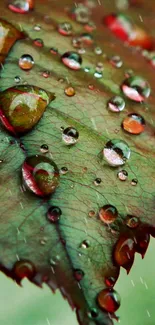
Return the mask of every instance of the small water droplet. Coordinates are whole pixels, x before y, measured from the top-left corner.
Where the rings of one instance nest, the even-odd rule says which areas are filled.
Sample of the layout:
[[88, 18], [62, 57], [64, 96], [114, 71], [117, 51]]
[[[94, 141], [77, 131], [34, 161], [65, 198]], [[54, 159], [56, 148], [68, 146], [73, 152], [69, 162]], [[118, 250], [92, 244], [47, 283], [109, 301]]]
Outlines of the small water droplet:
[[89, 240], [85, 240], [81, 243], [80, 247], [86, 249], [90, 247], [90, 243]]
[[140, 134], [144, 131], [145, 127], [145, 121], [143, 117], [139, 114], [133, 113], [129, 114], [128, 114], [124, 119], [122, 123], [122, 126], [125, 131], [131, 134], [138, 135], [136, 134]]
[[61, 59], [64, 64], [65, 65], [69, 68], [75, 70], [79, 70], [81, 68], [82, 60], [81, 56], [77, 52], [73, 52], [69, 51], [71, 52], [65, 52], [61, 57]]
[[21, 81], [21, 77], [19, 76], [15, 76], [14, 80], [16, 84], [20, 83]]
[[104, 148], [103, 153], [105, 159], [109, 164], [110, 165], [114, 167], [120, 166], [125, 164], [125, 163], [130, 157], [130, 149], [128, 145], [125, 141], [116, 139], [115, 140], [111, 140], [107, 142]]
[[98, 79], [99, 79], [103, 77], [103, 75], [101, 71], [100, 72], [96, 70], [94, 74], [94, 77]]
[[55, 256], [57, 257], [51, 258], [49, 262], [50, 262], [51, 266], [55, 266], [58, 265], [59, 261], [60, 263], [60, 256], [58, 255]]
[[48, 78], [50, 75], [50, 73], [48, 71], [44, 71], [43, 73], [42, 71], [42, 75], [44, 78]]
[[125, 222], [128, 227], [131, 228], [137, 228], [139, 224], [139, 218], [135, 216], [129, 215], [127, 215]]
[[73, 127], [67, 127], [67, 128], [63, 130], [62, 137], [62, 139], [66, 145], [71, 145], [75, 144], [78, 140], [79, 136], [79, 132]]
[[110, 313], [114, 313], [120, 306], [120, 297], [118, 293], [113, 289], [109, 288], [111, 289], [106, 288], [108, 289], [104, 289], [99, 293], [97, 298], [99, 306], [104, 310], [105, 310]]
[[69, 86], [68, 85], [65, 89], [65, 91], [64, 91], [67, 96], [71, 97], [75, 95], [75, 89], [73, 87]]
[[122, 90], [125, 95], [132, 100], [136, 101], [137, 102], [142, 102], [147, 98], [149, 97], [151, 91], [150, 87], [148, 83], [145, 79], [142, 78], [137, 76], [133, 76], [126, 79], [123, 83], [121, 87], [122, 87]]
[[112, 56], [109, 60], [112, 65], [116, 68], [121, 68], [123, 64], [123, 62], [120, 57], [115, 55], [116, 56]]
[[59, 207], [55, 206], [51, 206], [48, 210], [47, 217], [50, 222], [54, 223], [58, 222], [62, 213], [61, 209]]
[[81, 3], [78, 3], [78, 5], [72, 9], [71, 14], [72, 18], [76, 20], [78, 22], [82, 24], [86, 24], [89, 20], [90, 15], [90, 11], [89, 8], [88, 8]]
[[107, 224], [113, 223], [115, 221], [118, 216], [118, 212], [116, 208], [114, 206], [110, 205], [104, 205], [104, 206], [100, 208], [99, 212], [99, 216], [100, 220]]
[[119, 179], [119, 180], [124, 181], [126, 181], [128, 177], [128, 172], [125, 170], [120, 170], [117, 175]]
[[49, 148], [47, 144], [44, 144], [40, 146], [40, 149], [41, 153], [47, 153], [49, 150]]
[[38, 24], [37, 23], [34, 27], [35, 32], [36, 31], [40, 31], [41, 30], [41, 26]]
[[84, 27], [86, 31], [91, 32], [95, 30], [96, 28], [96, 26], [94, 22], [90, 21], [88, 21], [88, 22]]
[[88, 214], [89, 217], [94, 217], [95, 215], [95, 211], [91, 210], [90, 210]]
[[43, 47], [44, 45], [43, 40], [39, 38], [36, 38], [33, 43], [34, 43], [35, 46], [39, 47]]
[[136, 236], [136, 240], [135, 238], [136, 244], [136, 252], [140, 254], [141, 254], [142, 258], [144, 258], [146, 252], [150, 241], [150, 235], [145, 228], [143, 230], [143, 227], [137, 235]]
[[132, 179], [131, 184], [132, 186], [136, 186], [138, 182], [138, 180], [136, 179]]
[[115, 285], [116, 281], [116, 279], [115, 278], [111, 276], [112, 277], [109, 277], [105, 278], [105, 284], [109, 287], [113, 287]]
[[88, 88], [91, 90], [94, 90], [95, 89], [94, 85], [90, 84], [89, 84]]
[[85, 67], [84, 70], [86, 73], [90, 72], [90, 68], [89, 67]]
[[24, 56], [23, 54], [19, 60], [19, 67], [23, 70], [28, 70], [32, 69], [33, 65], [34, 65], [34, 61], [32, 56], [27, 54], [24, 54]]
[[58, 53], [58, 49], [54, 47], [53, 46], [50, 50], [50, 51], [52, 54], [57, 55]]
[[58, 185], [59, 181], [59, 171], [56, 165], [52, 160], [47, 157], [38, 155], [34, 155], [36, 156], [31, 156], [26, 158], [22, 167], [22, 173], [24, 184], [30, 191], [37, 195], [42, 197], [47, 196], [53, 193], [56, 189]]
[[125, 102], [123, 98], [119, 96], [115, 96], [111, 98], [108, 102], [108, 109], [113, 112], [118, 112], [122, 111], [125, 107]]
[[88, 313], [88, 317], [92, 319], [94, 319], [98, 317], [98, 312], [96, 308], [92, 308]]
[[68, 168], [67, 167], [63, 167], [60, 169], [60, 173], [63, 175], [67, 174], [68, 172]]
[[94, 185], [97, 186], [99, 186], [100, 185], [102, 181], [101, 178], [96, 178], [94, 181]]
[[66, 36], [71, 36], [73, 31], [72, 29], [72, 25], [68, 22], [63, 22], [64, 23], [60, 23], [58, 26], [58, 31], [61, 35]]
[[74, 272], [74, 276], [75, 278], [78, 282], [82, 280], [84, 276], [84, 272], [80, 269], [75, 269]]
[[21, 261], [17, 261], [14, 265], [13, 269], [13, 273], [17, 281], [19, 281], [26, 277], [26, 278], [31, 279], [35, 276], [36, 272], [34, 265], [30, 261], [26, 260], [19, 260]]
[[114, 259], [116, 263], [126, 269], [129, 274], [129, 272], [132, 266], [134, 260], [135, 250], [135, 240], [131, 237], [126, 236], [124, 235], [119, 238], [116, 244], [114, 251]]
[[9, 0], [8, 8], [13, 12], [23, 14], [27, 13], [30, 10], [34, 8], [34, 0]]
[[94, 50], [95, 54], [100, 55], [102, 54], [102, 49], [98, 46], [97, 48], [96, 46]]

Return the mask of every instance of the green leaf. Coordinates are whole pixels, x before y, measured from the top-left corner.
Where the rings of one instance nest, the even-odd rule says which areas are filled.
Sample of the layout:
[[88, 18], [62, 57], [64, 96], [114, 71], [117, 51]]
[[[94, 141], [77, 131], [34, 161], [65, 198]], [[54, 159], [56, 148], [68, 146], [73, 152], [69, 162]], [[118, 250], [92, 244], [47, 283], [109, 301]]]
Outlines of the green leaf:
[[[94, 33], [95, 44], [101, 47], [107, 56], [95, 54], [93, 48], [88, 48], [83, 57], [83, 67], [90, 67], [90, 73], [86, 73], [83, 69], [79, 71], [69, 70], [61, 61], [60, 55], [73, 49], [70, 37], [65, 37], [59, 34], [56, 27], [59, 22], [67, 21], [71, 23], [76, 34], [84, 31], [84, 27], [71, 20], [63, 10], [66, 5], [74, 5], [69, 1], [63, 1], [63, 5], [51, 2], [50, 4], [38, 0], [35, 11], [26, 15], [18, 15], [10, 11], [2, 3], [0, 7], [2, 16], [30, 37], [19, 41], [13, 47], [6, 59], [1, 73], [0, 86], [2, 91], [15, 85], [15, 77], [20, 76], [22, 83], [38, 87], [55, 95], [56, 99], [49, 104], [42, 118], [32, 131], [19, 137], [12, 137], [2, 126], [0, 136], [0, 157], [3, 161], [0, 166], [0, 214], [1, 218], [0, 237], [0, 258], [1, 268], [7, 275], [16, 278], [13, 272], [15, 263], [19, 260], [27, 260], [32, 262], [35, 267], [36, 275], [30, 280], [40, 286], [45, 282], [54, 290], [58, 287], [77, 313], [79, 321], [82, 325], [104, 324], [112, 325], [112, 315], [100, 309], [97, 303], [97, 296], [102, 289], [106, 288], [105, 279], [109, 275], [117, 278], [119, 274], [119, 267], [113, 261], [113, 250], [120, 236], [135, 236], [139, 240], [144, 226], [155, 226], [154, 219], [155, 170], [154, 157], [154, 70], [148, 64], [139, 52], [127, 47], [102, 25], [100, 26], [101, 17], [107, 12], [112, 13], [114, 2], [105, 1], [104, 7], [105, 11], [98, 4], [94, 12], [94, 20], [98, 26]], [[21, 168], [26, 157], [40, 154], [40, 147], [43, 143], [49, 146], [49, 152], [45, 155], [53, 160], [59, 168], [68, 167], [68, 173], [60, 175], [60, 183], [54, 194], [50, 198], [42, 199], [29, 192], [27, 188], [22, 188]], [[127, 69], [134, 69], [134, 74], [144, 77], [151, 84], [151, 95], [146, 103], [138, 103], [125, 99], [126, 105], [124, 111], [118, 114], [107, 111], [107, 102], [115, 94], [122, 95], [120, 86], [124, 80]], [[115, 139], [124, 140], [131, 149], [131, 157], [126, 163], [124, 168], [128, 173], [128, 181], [122, 182], [118, 179], [117, 174], [120, 168], [111, 168], [103, 158], [102, 152], [105, 145], [108, 141]], [[132, 112], [141, 114], [146, 122], [146, 129], [141, 135], [135, 136], [124, 132], [121, 127], [122, 121], [127, 114]], [[118, 210], [119, 215], [116, 221], [109, 227], [98, 218], [99, 209], [108, 203]], [[73, 146], [66, 146], [62, 140], [62, 127], [75, 127], [79, 133], [79, 141]], [[20, 69], [17, 62], [24, 53], [32, 56], [35, 62], [34, 66], [28, 73]], [[47, 213], [50, 206], [58, 206], [62, 212], [60, 220], [56, 225], [50, 223], [47, 217]], [[128, 229], [124, 221], [127, 215], [132, 215], [140, 218], [141, 224], [135, 231]], [[123, 65], [121, 69], [114, 68], [107, 58], [112, 55], [120, 55], [123, 61]], [[94, 78], [94, 70], [98, 62], [102, 62], [104, 67], [102, 79]], [[74, 97], [67, 97], [64, 92], [69, 83], [74, 88], [76, 93]], [[75, 278], [75, 272], [78, 269], [85, 273], [79, 285]], [[38, 37], [43, 40], [44, 45], [41, 49], [35, 46], [34, 41]], [[59, 49], [59, 55], [53, 55], [50, 51], [51, 46]], [[101, 178], [102, 182], [98, 187], [94, 185], [95, 178]], [[132, 6], [128, 14], [134, 19], [135, 15]], [[40, 24], [42, 29], [38, 32], [34, 29], [35, 24]], [[135, 177], [138, 181], [137, 186], [132, 186], [132, 181]], [[147, 20], [148, 15], [142, 6], [141, 10]], [[49, 75], [47, 79], [42, 74], [46, 71]], [[94, 216], [91, 217], [90, 211], [94, 211]]]

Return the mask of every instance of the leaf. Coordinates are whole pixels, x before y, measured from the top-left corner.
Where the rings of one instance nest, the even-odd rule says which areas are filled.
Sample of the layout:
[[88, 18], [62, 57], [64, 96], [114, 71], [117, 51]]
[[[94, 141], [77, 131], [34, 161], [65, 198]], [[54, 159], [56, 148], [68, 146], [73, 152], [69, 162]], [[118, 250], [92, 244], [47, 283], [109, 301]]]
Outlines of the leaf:
[[[106, 28], [101, 24], [103, 16], [117, 10], [113, 1], [104, 1], [104, 7], [97, 5], [93, 11], [93, 18], [97, 26], [94, 36], [96, 46], [100, 46], [107, 56], [97, 55], [91, 47], [83, 56], [83, 67], [90, 67], [90, 73], [86, 73], [83, 69], [79, 71], [69, 70], [61, 61], [60, 55], [73, 49], [70, 37], [65, 37], [57, 32], [57, 23], [65, 21], [70, 22], [76, 34], [84, 31], [84, 27], [71, 19], [63, 9], [67, 6], [73, 6], [72, 1], [63, 1], [63, 4], [38, 0], [34, 12], [23, 15], [12, 13], [4, 4], [0, 4], [1, 11], [3, 18], [22, 30], [29, 38], [18, 41], [13, 47], [6, 59], [1, 73], [0, 86], [2, 91], [11, 87], [15, 86], [15, 77], [20, 76], [22, 82], [42, 89], [56, 95], [56, 99], [50, 103], [42, 118], [32, 131], [20, 137], [12, 137], [2, 126], [0, 135], [1, 151], [0, 155], [1, 163], [0, 209], [1, 213], [0, 242], [1, 270], [20, 283], [20, 279], [15, 275], [15, 266], [18, 260], [30, 261], [34, 267], [36, 273], [30, 280], [40, 286], [45, 282], [54, 290], [58, 288], [77, 312], [79, 323], [86, 325], [100, 324], [111, 325], [114, 315], [100, 309], [97, 302], [97, 297], [100, 291], [107, 287], [105, 283], [105, 278], [114, 276], [114, 283], [119, 275], [119, 266], [114, 262], [113, 257], [114, 248], [118, 247], [123, 237], [136, 238], [137, 246], [133, 249], [144, 255], [149, 240], [149, 233], [155, 225], [154, 218], [154, 200], [155, 186], [153, 181], [155, 176], [154, 151], [154, 70], [142, 55], [140, 51], [127, 47]], [[65, 175], [61, 174], [59, 187], [51, 197], [46, 199], [39, 198], [22, 187], [21, 168], [26, 157], [40, 154], [40, 147], [43, 143], [49, 146], [49, 152], [46, 156], [52, 158], [59, 169], [66, 166], [69, 171]], [[132, 69], [135, 75], [142, 76], [151, 84], [151, 94], [146, 103], [136, 103], [125, 98], [126, 108], [119, 114], [115, 114], [107, 110], [107, 103], [114, 94], [123, 95], [120, 87], [124, 80], [127, 69]], [[120, 169], [111, 167], [107, 163], [103, 158], [102, 152], [105, 145], [108, 141], [115, 139], [123, 140], [129, 145], [131, 152], [131, 157], [126, 163], [124, 168], [128, 173], [128, 181], [122, 182], [118, 179], [117, 174]], [[127, 114], [132, 112], [140, 114], [144, 117], [146, 124], [145, 132], [137, 136], [126, 133], [121, 129], [121, 122]], [[101, 207], [108, 204], [117, 208], [119, 216], [109, 228], [99, 218], [98, 214]], [[66, 146], [62, 140], [62, 127], [75, 127], [79, 133], [79, 141], [73, 146]], [[32, 56], [35, 63], [33, 68], [28, 72], [22, 71], [18, 65], [19, 58], [26, 53]], [[62, 212], [60, 220], [56, 225], [50, 223], [47, 217], [47, 213], [50, 206], [58, 206]], [[149, 6], [142, 3], [138, 11], [138, 15], [142, 15], [145, 25], [150, 20], [150, 35], [153, 36], [152, 21], [149, 16]], [[125, 223], [127, 214], [140, 218], [140, 226], [134, 230], [127, 227]], [[112, 66], [108, 58], [116, 54], [121, 56], [124, 65], [119, 69]], [[94, 70], [98, 62], [102, 62], [104, 67], [102, 79], [94, 78]], [[72, 97], [67, 97], [64, 92], [68, 84], [74, 87], [76, 94]], [[127, 15], [137, 23], [137, 14], [131, 5]], [[33, 41], [38, 37], [44, 41], [44, 47], [37, 47]], [[84, 274], [79, 284], [75, 277], [77, 270], [81, 270]], [[50, 52], [51, 47], [58, 48], [59, 55], [55, 55]], [[102, 182], [98, 187], [94, 185], [95, 178], [101, 178]], [[39, 32], [33, 28], [35, 24], [40, 24], [42, 28]], [[131, 183], [134, 178], [139, 182], [133, 187]], [[140, 243], [147, 244], [141, 248]], [[122, 257], [121, 252], [116, 261]]]

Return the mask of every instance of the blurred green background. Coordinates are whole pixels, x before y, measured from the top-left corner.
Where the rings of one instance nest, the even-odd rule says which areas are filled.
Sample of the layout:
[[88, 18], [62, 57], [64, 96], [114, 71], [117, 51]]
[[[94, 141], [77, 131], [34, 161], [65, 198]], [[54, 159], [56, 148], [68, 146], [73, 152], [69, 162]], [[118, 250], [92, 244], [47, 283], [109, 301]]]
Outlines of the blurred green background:
[[[50, 290], [45, 284], [42, 290], [27, 281], [28, 280], [23, 280], [23, 288], [19, 287], [11, 280], [1, 273], [0, 274], [0, 324], [5, 325], [78, 325], [74, 312], [72, 312], [66, 301], [61, 296], [59, 292], [52, 294]], [[140, 256], [141, 255], [136, 254], [135, 262], [130, 274], [127, 276], [125, 271], [122, 268], [120, 277], [115, 288], [120, 293], [122, 300], [121, 306], [117, 313], [120, 318], [120, 325], [155, 325], [155, 283], [154, 279], [155, 271], [155, 240], [152, 239], [147, 253], [143, 261]]]

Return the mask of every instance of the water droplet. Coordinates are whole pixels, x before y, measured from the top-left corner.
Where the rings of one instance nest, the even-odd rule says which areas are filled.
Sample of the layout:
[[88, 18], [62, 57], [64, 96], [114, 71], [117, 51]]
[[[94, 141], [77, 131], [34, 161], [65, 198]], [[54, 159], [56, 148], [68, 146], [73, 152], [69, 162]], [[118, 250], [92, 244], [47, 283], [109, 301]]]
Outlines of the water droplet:
[[44, 45], [43, 40], [39, 38], [36, 38], [34, 41], [34, 45], [38, 47], [43, 47]]
[[94, 90], [95, 89], [94, 85], [91, 84], [87, 87], [91, 90]]
[[76, 143], [78, 141], [79, 135], [78, 131], [73, 127], [67, 127], [67, 128], [63, 130], [62, 137], [62, 138], [66, 145], [72, 145]]
[[55, 257], [50, 259], [50, 261], [49, 261], [52, 266], [57, 266], [59, 264], [60, 260], [60, 256], [58, 255]]
[[74, 272], [74, 276], [77, 281], [81, 281], [84, 276], [84, 272], [80, 269], [75, 269]]
[[123, 41], [128, 43], [130, 46], [134, 46], [139, 47], [146, 49], [151, 49], [152, 47], [152, 41], [149, 35], [141, 28], [133, 24], [132, 23], [125, 15], [121, 14], [113, 14], [109, 15], [104, 18], [104, 22], [106, 25], [115, 35], [117, 37]]
[[84, 27], [86, 31], [91, 32], [95, 30], [96, 28], [96, 26], [94, 22], [90, 21], [88, 21], [88, 22]]
[[74, 96], [75, 94], [75, 89], [73, 87], [69, 86], [68, 85], [65, 89], [65, 94], [70, 97]]
[[17, 281], [19, 281], [26, 277], [26, 278], [31, 279], [35, 276], [36, 272], [34, 265], [30, 261], [26, 260], [19, 260], [21, 261], [17, 261], [14, 265], [13, 269], [13, 273]]
[[113, 277], [109, 277], [105, 279], [105, 284], [109, 287], [113, 287], [115, 285], [116, 281], [117, 280]]
[[139, 218], [135, 216], [129, 215], [127, 215], [125, 222], [128, 227], [131, 228], [137, 228], [139, 224]]
[[112, 65], [117, 68], [121, 68], [123, 64], [123, 62], [119, 56], [112, 56], [109, 60]]
[[56, 164], [50, 159], [44, 156], [36, 155], [34, 155], [26, 158], [22, 167], [22, 173], [24, 184], [30, 191], [37, 195], [42, 197], [47, 196], [53, 193], [56, 189], [58, 185], [59, 181], [59, 171]]
[[28, 70], [32, 69], [33, 65], [34, 65], [34, 61], [32, 56], [27, 54], [24, 54], [24, 56], [23, 54], [19, 60], [19, 67], [23, 70]]
[[78, 53], [74, 52], [70, 52], [72, 51], [64, 53], [61, 57], [61, 59], [64, 64], [65, 65], [69, 68], [75, 70], [79, 70], [81, 68], [82, 60], [81, 56]]
[[50, 51], [52, 54], [57, 55], [58, 53], [58, 49], [54, 47], [53, 46], [50, 50]]
[[95, 211], [91, 210], [90, 210], [88, 214], [89, 217], [94, 217], [95, 215]]
[[47, 153], [49, 150], [49, 148], [47, 144], [44, 144], [40, 146], [40, 149], [41, 153]]
[[103, 76], [102, 72], [96, 71], [95, 70], [94, 77], [98, 79], [99, 79], [103, 77]]
[[120, 170], [117, 175], [120, 180], [122, 181], [126, 181], [128, 177], [128, 172], [125, 170]]
[[69, 36], [72, 35], [73, 30], [72, 29], [72, 25], [68, 22], [62, 22], [64, 23], [60, 23], [58, 26], [58, 31], [61, 35], [65, 36]]
[[86, 249], [90, 247], [90, 243], [89, 240], [85, 240], [81, 243], [80, 247]]
[[28, 12], [30, 12], [28, 11], [34, 8], [34, 0], [10, 0], [8, 6], [8, 8], [12, 11], [16, 13], [24, 14]]
[[87, 47], [91, 46], [94, 42], [93, 36], [91, 34], [87, 33], [82, 33], [81, 35], [73, 37], [72, 42], [73, 46], [76, 48]]
[[122, 85], [122, 90], [125, 95], [132, 100], [136, 101], [137, 102], [142, 102], [147, 98], [149, 97], [150, 93], [151, 92], [150, 87], [148, 83], [145, 79], [142, 78], [137, 76], [132, 76], [134, 77], [130, 77], [125, 80]]
[[21, 82], [21, 77], [20, 76], [16, 76], [14, 79], [14, 80], [17, 84]]
[[122, 126], [125, 131], [131, 134], [140, 134], [144, 131], [145, 127], [145, 121], [143, 117], [140, 114], [132, 113], [128, 115], [124, 118], [124, 119], [122, 123]]
[[34, 26], [34, 30], [36, 31], [40, 31], [41, 30], [41, 26], [37, 24]]
[[58, 222], [62, 213], [62, 212], [60, 208], [56, 206], [51, 206], [48, 211], [47, 217], [50, 222], [54, 223]]
[[97, 186], [99, 186], [100, 185], [102, 181], [101, 178], [96, 178], [94, 181], [94, 185]]
[[78, 22], [82, 24], [86, 24], [89, 20], [90, 15], [90, 11], [89, 8], [88, 8], [82, 4], [80, 2], [77, 6], [72, 9], [71, 14], [72, 18], [76, 20]]
[[42, 71], [42, 75], [44, 78], [48, 78], [50, 75], [50, 73], [48, 71], [44, 71], [43, 73]]
[[132, 186], [136, 186], [138, 182], [138, 180], [136, 179], [132, 179], [131, 184]]
[[102, 53], [102, 49], [99, 47], [95, 47], [94, 52], [96, 53], [94, 54], [101, 55]]
[[136, 253], [137, 251], [140, 255], [141, 253], [142, 258], [144, 258], [146, 252], [150, 241], [150, 236], [146, 229], [141, 229], [141, 230], [136, 236]]
[[67, 167], [63, 167], [60, 169], [60, 173], [63, 175], [67, 174], [68, 172], [68, 168]]
[[124, 165], [126, 161], [130, 158], [130, 150], [128, 144], [122, 140], [114, 139], [116, 140], [111, 140], [107, 142], [104, 148], [103, 152], [105, 160], [112, 166], [115, 167], [119, 166]]
[[92, 308], [88, 313], [88, 317], [92, 319], [94, 319], [98, 317], [98, 312], [96, 308]]
[[26, 132], [30, 130], [35, 126], [42, 116], [49, 102], [56, 97], [52, 94], [43, 90], [43, 89], [33, 86], [15, 86], [17, 87], [10, 88], [0, 93], [0, 100], [1, 104], [0, 111], [0, 118], [2, 123], [8, 131], [14, 134], [18, 134]]
[[89, 67], [85, 67], [84, 70], [86, 73], [90, 72], [90, 68]]
[[99, 306], [104, 310], [105, 310], [110, 313], [114, 313], [120, 306], [120, 297], [118, 293], [113, 289], [107, 289], [109, 288], [105, 289], [104, 289], [99, 293], [97, 298]]
[[119, 238], [116, 244], [114, 251], [114, 259], [116, 263], [126, 269], [129, 274], [129, 272], [132, 266], [134, 260], [135, 250], [135, 242], [133, 238], [127, 236], [123, 236]]
[[125, 102], [123, 98], [119, 96], [115, 96], [111, 98], [108, 103], [108, 109], [113, 112], [118, 112], [122, 111], [125, 107]]
[[116, 208], [114, 206], [110, 205], [104, 205], [104, 206], [100, 208], [99, 212], [99, 216], [100, 220], [107, 224], [113, 223], [115, 221], [118, 216], [118, 212]]

